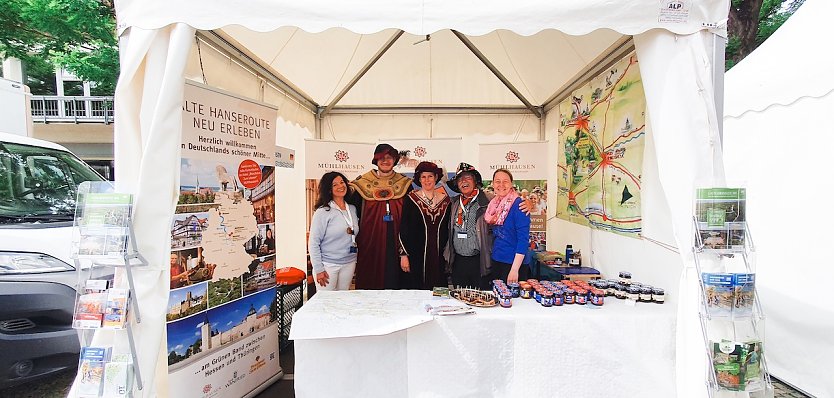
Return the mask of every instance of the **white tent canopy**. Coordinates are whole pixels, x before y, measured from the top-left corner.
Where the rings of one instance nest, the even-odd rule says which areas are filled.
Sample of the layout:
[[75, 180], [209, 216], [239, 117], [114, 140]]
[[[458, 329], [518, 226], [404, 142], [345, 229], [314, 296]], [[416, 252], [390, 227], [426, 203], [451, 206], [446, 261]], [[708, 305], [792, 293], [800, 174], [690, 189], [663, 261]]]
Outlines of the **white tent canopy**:
[[[810, 148], [830, 149], [834, 144], [834, 52], [814, 49], [814, 43], [828, 42], [832, 35], [820, 27], [834, 16], [834, 3], [826, 0], [806, 0], [799, 10], [762, 45], [726, 74], [725, 148], [728, 179], [744, 183], [748, 188], [748, 217], [758, 250], [757, 289], [766, 313], [766, 360], [773, 375], [817, 397], [834, 397], [834, 380], [831, 373], [834, 350], [830, 332], [834, 331], [834, 310], [830, 308], [829, 282], [834, 276], [828, 249], [830, 242], [826, 213], [831, 192], [828, 154], [805, 152]], [[785, 278], [797, 275], [802, 294], [792, 294], [784, 288]]]
[[[153, 264], [166, 264], [168, 231], [179, 188], [178, 162], [184, 78], [189, 78], [276, 105], [279, 109], [279, 144], [300, 149], [303, 138], [318, 137], [336, 140], [373, 142], [379, 139], [463, 136], [465, 148], [481, 142], [529, 141], [556, 137], [559, 115], [546, 112], [575, 86], [633, 48], [637, 50], [648, 106], [649, 134], [644, 170], [644, 236], [682, 248], [680, 256], [645, 241], [614, 236], [551, 219], [547, 224], [557, 246], [570, 241], [592, 251], [593, 262], [611, 264], [608, 273], [621, 266], [656, 276], [669, 288], [682, 275], [678, 317], [677, 386], [680, 396], [704, 396], [705, 355], [697, 320], [697, 280], [689, 257], [691, 200], [695, 185], [724, 182], [713, 79], [722, 75], [721, 59], [713, 58], [715, 37], [724, 33], [729, 1], [583, 0], [529, 1], [522, 4], [497, 1], [336, 2], [244, 1], [196, 1], [126, 0], [116, 1], [122, 65], [116, 96], [116, 157], [119, 189], [137, 193], [135, 210], [138, 246]], [[143, 321], [137, 333], [141, 353], [164, 351], [163, 336], [167, 273], [165, 266], [156, 266], [139, 274]], [[278, 264], [303, 265], [303, 217], [300, 202], [281, 202], [281, 191], [304, 190], [297, 173], [280, 171], [277, 215], [291, 232], [277, 235], [289, 253]], [[138, 359], [148, 386], [142, 393], [165, 395], [165, 365], [145, 354]], [[475, 150], [461, 159], [471, 162]], [[155, 380], [151, 370], [159, 364]]]

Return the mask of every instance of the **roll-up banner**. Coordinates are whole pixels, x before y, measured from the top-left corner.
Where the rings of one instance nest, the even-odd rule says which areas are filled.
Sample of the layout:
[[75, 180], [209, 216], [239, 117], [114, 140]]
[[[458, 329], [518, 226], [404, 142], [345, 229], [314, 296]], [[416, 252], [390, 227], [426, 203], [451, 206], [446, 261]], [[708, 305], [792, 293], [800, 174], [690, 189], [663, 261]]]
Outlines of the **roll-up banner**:
[[480, 145], [479, 160], [479, 170], [483, 176], [485, 191], [491, 191], [491, 181], [494, 172], [499, 169], [505, 169], [511, 172], [517, 190], [522, 197], [531, 201], [533, 207], [531, 213], [530, 243], [532, 248], [536, 250], [544, 250], [546, 246], [547, 201], [548, 189], [547, 177], [549, 164], [547, 154], [547, 142], [527, 142], [525, 143], [493, 143]]
[[398, 139], [384, 140], [379, 142], [385, 142], [396, 148], [400, 153], [400, 161], [394, 170], [407, 176], [412, 177], [415, 168], [420, 162], [425, 161], [433, 162], [443, 169], [447, 180], [454, 177], [454, 173], [458, 163], [461, 161], [462, 145], [462, 138], [424, 138], [422, 139]]
[[275, 166], [283, 168], [295, 168], [295, 150], [293, 149], [280, 146], [275, 146]]
[[205, 86], [188, 82], [184, 90], [182, 143], [179, 199], [171, 226], [170, 291], [166, 319], [169, 384], [169, 395], [181, 397], [226, 397], [243, 396], [280, 373], [278, 344], [279, 338], [275, 272], [275, 146], [277, 110], [273, 107]]

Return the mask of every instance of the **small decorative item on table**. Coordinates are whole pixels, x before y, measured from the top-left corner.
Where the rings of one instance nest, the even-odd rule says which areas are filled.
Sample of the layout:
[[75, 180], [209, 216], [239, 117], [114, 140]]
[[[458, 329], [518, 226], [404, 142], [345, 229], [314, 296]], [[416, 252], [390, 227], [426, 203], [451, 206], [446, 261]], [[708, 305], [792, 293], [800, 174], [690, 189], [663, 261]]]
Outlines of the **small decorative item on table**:
[[490, 292], [467, 288], [458, 288], [450, 291], [450, 296], [467, 304], [477, 307], [492, 307], [498, 305], [498, 298], [491, 292]]

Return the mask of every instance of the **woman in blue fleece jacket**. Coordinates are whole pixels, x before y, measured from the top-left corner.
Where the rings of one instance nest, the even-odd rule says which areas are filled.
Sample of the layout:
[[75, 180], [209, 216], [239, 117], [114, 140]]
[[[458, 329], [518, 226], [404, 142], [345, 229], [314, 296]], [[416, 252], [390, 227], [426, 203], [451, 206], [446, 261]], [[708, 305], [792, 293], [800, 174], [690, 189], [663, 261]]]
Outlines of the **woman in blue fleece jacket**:
[[357, 257], [356, 235], [359, 229], [359, 223], [355, 206], [346, 203], [345, 198], [347, 191], [347, 178], [339, 172], [329, 172], [324, 174], [319, 183], [319, 193], [311, 223], [308, 246], [311, 261], [316, 282], [321, 286], [321, 290], [348, 290], [354, 274]]
[[491, 228], [494, 237], [491, 257], [492, 261], [492, 279], [501, 279], [508, 283], [518, 282], [520, 270], [529, 246], [530, 217], [522, 212], [519, 208], [519, 203], [523, 200], [514, 189], [512, 175], [508, 170], [499, 169], [494, 172], [492, 184], [495, 196], [490, 202], [484, 217]]

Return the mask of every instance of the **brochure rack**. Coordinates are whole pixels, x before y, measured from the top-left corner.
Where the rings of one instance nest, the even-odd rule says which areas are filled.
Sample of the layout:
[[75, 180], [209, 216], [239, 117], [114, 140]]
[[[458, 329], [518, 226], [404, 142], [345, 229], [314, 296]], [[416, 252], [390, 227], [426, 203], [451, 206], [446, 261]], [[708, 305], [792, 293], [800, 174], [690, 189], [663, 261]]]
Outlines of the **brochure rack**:
[[[131, 396], [130, 374], [135, 381], [137, 389], [143, 390], [142, 378], [138, 366], [132, 366], [138, 358], [132, 324], [141, 322], [138, 300], [135, 293], [134, 268], [148, 266], [147, 262], [137, 248], [131, 215], [133, 195], [117, 193], [108, 182], [85, 182], [79, 186], [73, 237], [73, 259], [78, 275], [78, 296], [72, 326], [78, 330], [82, 349], [81, 354], [77, 387], [80, 396], [110, 396], [123, 397]], [[114, 333], [125, 333], [130, 353], [115, 353], [114, 347], [92, 347], [93, 334], [97, 330], [110, 330]]]
[[749, 227], [745, 219], [746, 194], [744, 188], [703, 188], [697, 190], [693, 220], [695, 239], [692, 249], [695, 264], [699, 277], [701, 304], [699, 312], [700, 323], [708, 365], [708, 389], [710, 397], [740, 396], [773, 397], [773, 389], [763, 353], [764, 315], [759, 298], [755, 289], [755, 248]]

